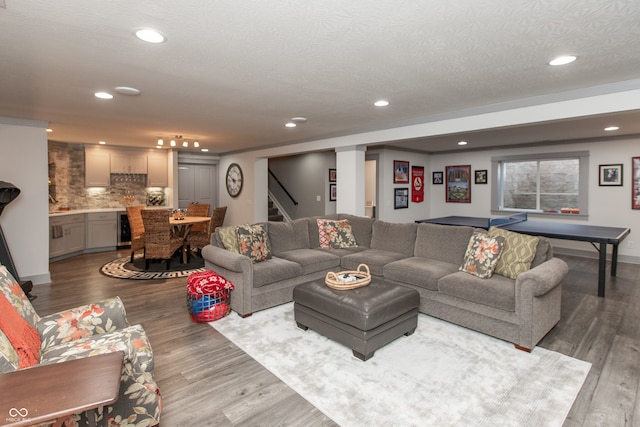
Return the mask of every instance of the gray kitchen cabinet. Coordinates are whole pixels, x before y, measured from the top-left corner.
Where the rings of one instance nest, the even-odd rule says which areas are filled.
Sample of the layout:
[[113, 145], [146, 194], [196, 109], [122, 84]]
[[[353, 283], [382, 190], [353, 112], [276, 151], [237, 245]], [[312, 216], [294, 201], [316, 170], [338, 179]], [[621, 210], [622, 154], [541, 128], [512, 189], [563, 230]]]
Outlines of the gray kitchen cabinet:
[[118, 174], [147, 174], [147, 154], [144, 152], [139, 152], [132, 150], [117, 149], [111, 151], [111, 173]]
[[85, 147], [85, 187], [106, 187], [110, 185], [110, 152], [106, 149], [99, 147], [93, 148]]
[[85, 214], [73, 214], [50, 218], [49, 253], [50, 258], [77, 252], [82, 252], [85, 248]]
[[147, 187], [168, 187], [168, 159], [166, 151], [162, 150], [156, 150], [156, 151], [149, 153], [147, 157]]
[[86, 248], [91, 249], [111, 247], [115, 247], [117, 244], [117, 212], [102, 212], [100, 213], [87, 213], [87, 221]]

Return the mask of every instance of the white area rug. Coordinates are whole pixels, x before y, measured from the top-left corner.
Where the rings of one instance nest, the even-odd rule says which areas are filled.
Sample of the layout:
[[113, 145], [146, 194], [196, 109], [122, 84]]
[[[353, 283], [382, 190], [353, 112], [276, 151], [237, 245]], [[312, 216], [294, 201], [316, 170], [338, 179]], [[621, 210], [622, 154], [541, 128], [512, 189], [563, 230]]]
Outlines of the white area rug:
[[350, 349], [326, 338], [311, 330], [304, 331], [295, 325], [292, 302], [242, 318], [235, 313], [210, 324], [338, 424], [345, 427], [358, 426], [561, 426], [590, 369], [591, 364], [537, 346], [531, 354], [517, 350], [509, 343], [421, 314], [416, 332], [408, 337], [403, 336], [377, 351], [366, 363], [356, 359]]

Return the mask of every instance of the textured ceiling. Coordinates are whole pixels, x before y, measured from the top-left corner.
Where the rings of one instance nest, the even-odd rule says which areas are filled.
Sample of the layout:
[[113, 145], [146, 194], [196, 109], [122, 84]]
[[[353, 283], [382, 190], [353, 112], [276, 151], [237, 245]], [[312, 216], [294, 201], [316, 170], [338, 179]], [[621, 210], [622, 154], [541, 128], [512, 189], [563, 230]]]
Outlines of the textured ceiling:
[[[477, 0], [435, 1], [370, 0], [168, 1], [6, 0], [6, 8], [0, 8], [0, 116], [48, 121], [53, 129], [51, 140], [89, 144], [102, 140], [115, 145], [153, 146], [157, 138], [180, 134], [189, 139], [197, 138], [213, 153], [287, 144], [426, 121], [433, 117], [485, 106], [627, 81], [640, 78], [640, 3], [636, 0]], [[537, 141], [589, 137], [581, 124], [561, 122], [549, 137], [539, 127]], [[166, 42], [155, 46], [141, 42], [131, 34], [135, 27], [154, 27], [169, 37]], [[130, 86], [142, 90], [141, 96], [116, 96], [111, 102], [94, 98], [95, 90], [112, 91], [115, 86]], [[404, 147], [438, 151], [446, 148], [445, 140], [403, 142]], [[558, 54], [577, 54], [577, 62], [563, 67], [550, 67], [546, 63]], [[640, 134], [640, 118], [627, 115], [623, 132]], [[505, 143], [532, 142], [531, 137], [507, 129]], [[308, 117], [308, 122], [291, 130], [283, 125], [294, 116]], [[374, 108], [372, 103], [383, 97], [392, 103], [385, 109]], [[492, 133], [493, 145], [502, 138]]]

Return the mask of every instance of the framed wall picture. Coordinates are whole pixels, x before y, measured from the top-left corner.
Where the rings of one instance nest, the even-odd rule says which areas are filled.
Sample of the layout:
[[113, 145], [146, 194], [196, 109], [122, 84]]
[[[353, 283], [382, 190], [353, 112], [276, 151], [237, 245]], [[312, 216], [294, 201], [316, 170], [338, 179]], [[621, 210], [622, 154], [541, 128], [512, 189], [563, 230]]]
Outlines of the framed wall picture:
[[336, 169], [329, 169], [329, 182], [336, 182], [337, 180], [337, 178]]
[[404, 183], [409, 184], [409, 161], [400, 161], [394, 160], [394, 183]]
[[436, 185], [443, 184], [444, 182], [443, 176], [444, 174], [442, 171], [432, 172], [432, 184]]
[[419, 203], [424, 201], [424, 166], [411, 166], [411, 201], [415, 203]]
[[475, 172], [475, 176], [474, 183], [477, 184], [487, 184], [488, 180], [488, 171], [486, 170], [476, 170]]
[[471, 203], [471, 183], [470, 179], [471, 173], [471, 165], [460, 165], [458, 166], [446, 166], [445, 170], [446, 186], [446, 203]]
[[337, 185], [335, 184], [330, 184], [329, 187], [329, 200], [332, 201], [336, 201], [337, 197]]
[[599, 165], [599, 186], [623, 186], [623, 164], [606, 164], [604, 165]]
[[394, 188], [394, 209], [399, 209], [408, 208], [409, 200], [409, 188]]
[[633, 157], [632, 160], [632, 209], [640, 209], [640, 157]]

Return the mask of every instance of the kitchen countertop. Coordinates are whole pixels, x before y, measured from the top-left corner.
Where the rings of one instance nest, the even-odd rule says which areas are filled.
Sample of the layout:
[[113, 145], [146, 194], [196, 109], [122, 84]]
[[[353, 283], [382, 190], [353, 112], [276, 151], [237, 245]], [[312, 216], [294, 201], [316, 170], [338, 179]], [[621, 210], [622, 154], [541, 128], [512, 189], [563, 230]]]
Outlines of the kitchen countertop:
[[[57, 211], [49, 212], [49, 217], [58, 217], [62, 216], [79, 214], [94, 213], [117, 212], [125, 212], [127, 207], [116, 207], [114, 208], [102, 208], [80, 209], [74, 209], [67, 211]], [[147, 206], [146, 209], [172, 209], [171, 207], [165, 206]]]

